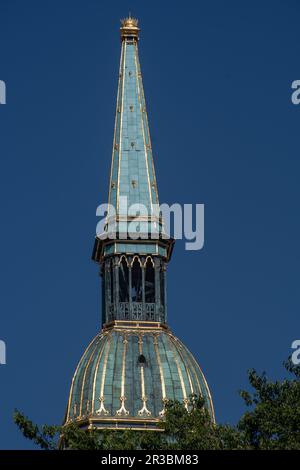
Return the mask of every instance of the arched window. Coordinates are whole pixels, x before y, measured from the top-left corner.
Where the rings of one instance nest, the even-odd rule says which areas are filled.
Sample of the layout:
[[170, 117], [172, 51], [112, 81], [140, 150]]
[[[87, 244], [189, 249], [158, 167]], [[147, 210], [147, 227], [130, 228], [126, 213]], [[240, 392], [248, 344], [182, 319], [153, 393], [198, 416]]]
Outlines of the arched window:
[[145, 301], [148, 303], [154, 303], [155, 301], [155, 278], [153, 262], [152, 262], [151, 258], [148, 258], [146, 263], [145, 274]]
[[131, 298], [132, 302], [142, 302], [142, 269], [140, 265], [138, 258], [135, 258], [132, 267], [131, 275], [132, 273], [131, 294]]
[[120, 263], [119, 274], [119, 298], [120, 302], [129, 302], [129, 271], [126, 259], [123, 257]]

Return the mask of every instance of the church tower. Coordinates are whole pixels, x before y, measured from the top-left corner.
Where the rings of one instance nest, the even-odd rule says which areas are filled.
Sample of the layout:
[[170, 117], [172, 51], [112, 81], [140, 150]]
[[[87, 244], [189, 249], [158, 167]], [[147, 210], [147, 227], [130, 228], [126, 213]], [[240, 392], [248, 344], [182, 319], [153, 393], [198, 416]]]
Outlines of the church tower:
[[121, 429], [156, 429], [158, 421], [164, 416], [166, 401], [171, 400], [180, 400], [186, 405], [191, 394], [202, 396], [213, 421], [214, 413], [210, 392], [204, 376], [195, 359], [186, 347], [171, 332], [167, 323], [167, 304], [166, 271], [175, 241], [165, 236], [162, 219], [158, 208], [159, 202], [138, 50], [139, 29], [137, 20], [130, 17], [122, 20], [121, 33], [121, 54], [116, 111], [107, 215], [103, 231], [96, 236], [92, 257], [99, 265], [102, 285], [102, 328], [86, 349], [77, 367], [72, 381], [65, 421], [66, 424], [73, 421], [83, 428], [91, 427]]

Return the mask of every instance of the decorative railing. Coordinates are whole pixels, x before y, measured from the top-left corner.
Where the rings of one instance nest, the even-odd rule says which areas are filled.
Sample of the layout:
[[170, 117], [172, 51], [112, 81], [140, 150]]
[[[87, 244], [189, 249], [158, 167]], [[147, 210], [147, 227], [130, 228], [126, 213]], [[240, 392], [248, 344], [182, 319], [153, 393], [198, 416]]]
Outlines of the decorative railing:
[[117, 312], [115, 312], [114, 304], [109, 304], [107, 310], [107, 321], [118, 320], [132, 320], [155, 321], [164, 321], [164, 308], [161, 306], [158, 308], [155, 303], [131, 302], [119, 302]]

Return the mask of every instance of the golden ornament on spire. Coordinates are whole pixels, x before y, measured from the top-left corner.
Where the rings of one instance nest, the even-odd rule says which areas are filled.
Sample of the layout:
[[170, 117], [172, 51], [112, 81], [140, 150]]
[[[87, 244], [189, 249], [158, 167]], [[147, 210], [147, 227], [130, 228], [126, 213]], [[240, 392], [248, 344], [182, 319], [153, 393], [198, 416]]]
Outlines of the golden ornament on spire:
[[123, 40], [126, 38], [133, 38], [138, 40], [138, 37], [140, 29], [138, 27], [138, 20], [134, 18], [131, 17], [131, 14], [128, 15], [130, 16], [121, 20], [121, 25], [122, 25], [120, 29], [121, 36], [121, 40]]

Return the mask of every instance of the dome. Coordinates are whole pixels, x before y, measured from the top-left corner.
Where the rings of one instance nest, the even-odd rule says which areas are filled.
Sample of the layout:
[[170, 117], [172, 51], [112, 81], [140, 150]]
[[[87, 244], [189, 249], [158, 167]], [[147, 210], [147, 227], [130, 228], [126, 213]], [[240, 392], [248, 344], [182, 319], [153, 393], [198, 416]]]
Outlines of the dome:
[[81, 427], [94, 426], [101, 428], [155, 428], [158, 421], [164, 414], [164, 405], [167, 400], [178, 400], [184, 403], [192, 393], [204, 398], [207, 408], [214, 421], [214, 413], [209, 389], [201, 369], [192, 355], [188, 350], [171, 332], [168, 327], [159, 324], [151, 326], [151, 324], [119, 321], [115, 323], [113, 327], [103, 329], [92, 341], [84, 353], [77, 367], [72, 381], [65, 423], [76, 421]]

